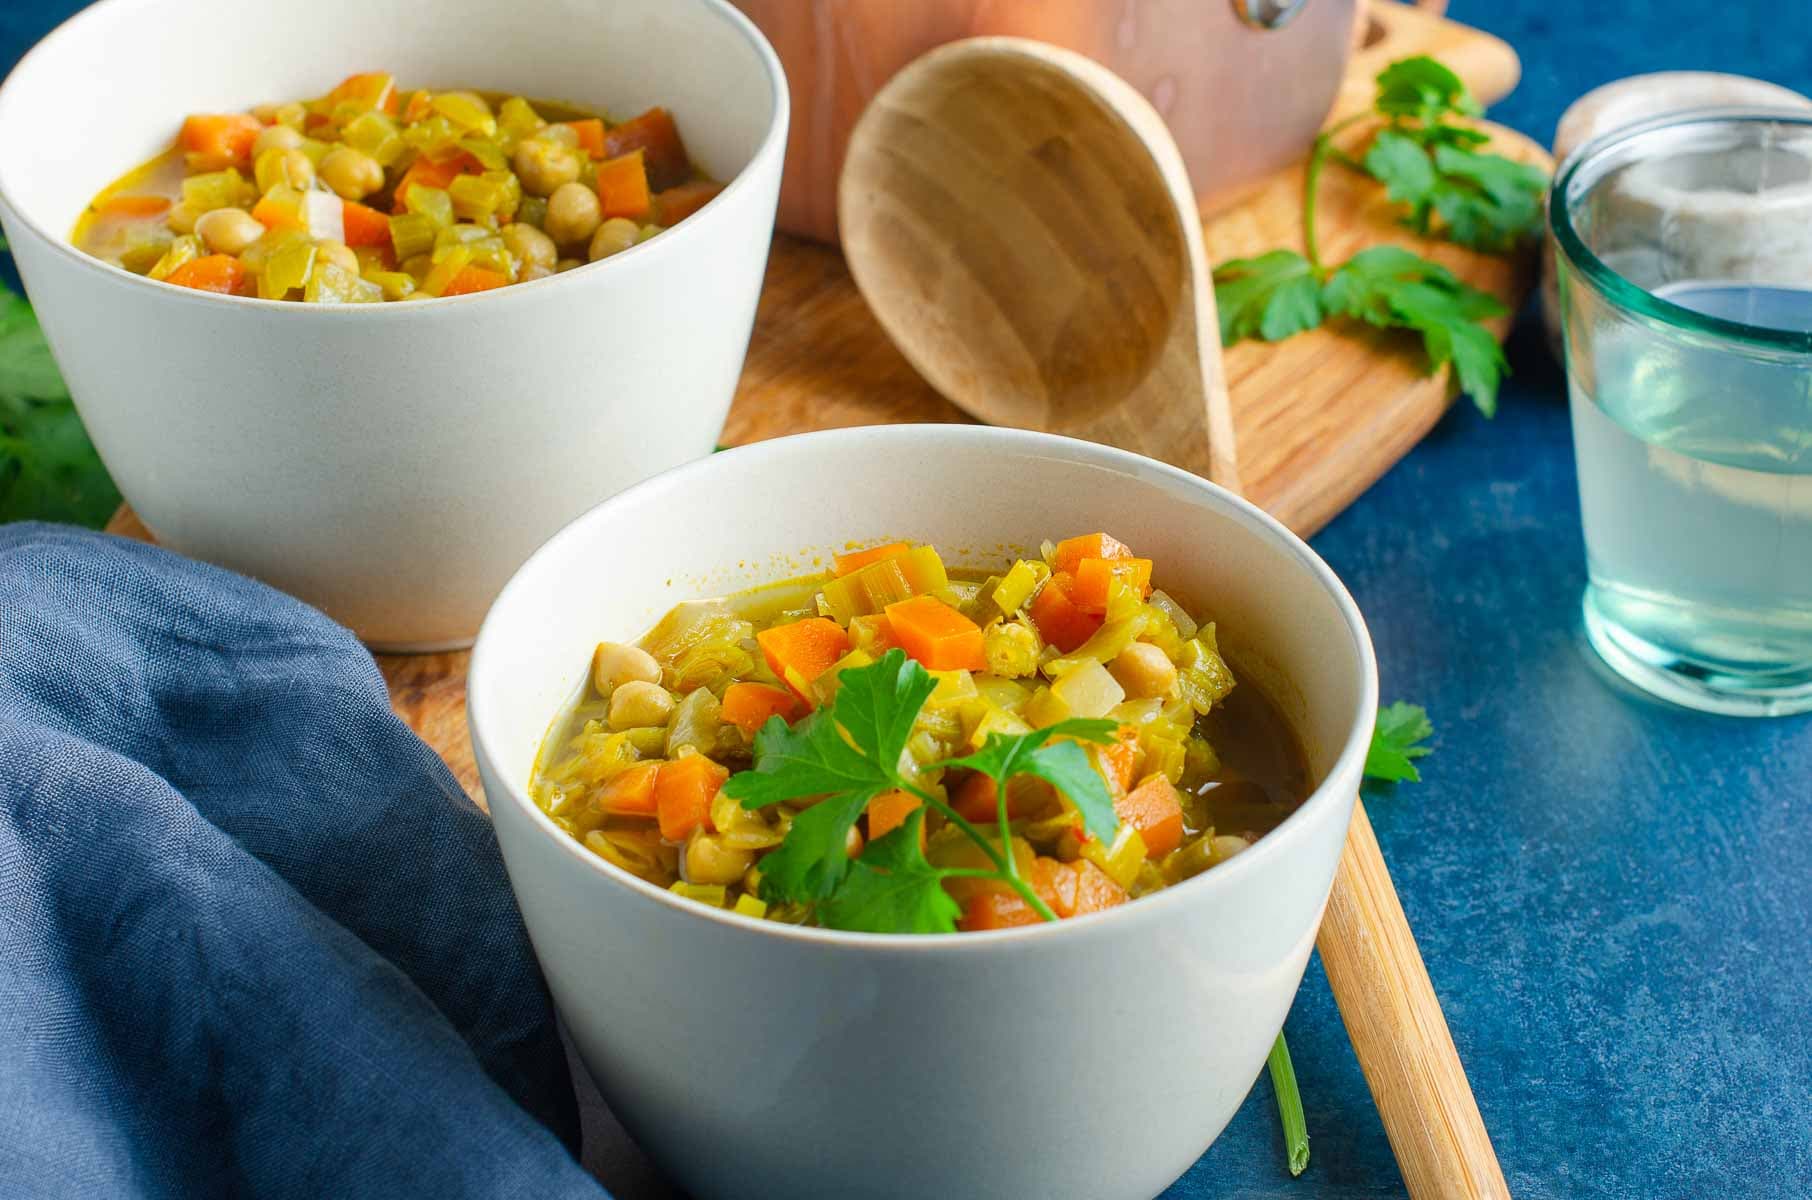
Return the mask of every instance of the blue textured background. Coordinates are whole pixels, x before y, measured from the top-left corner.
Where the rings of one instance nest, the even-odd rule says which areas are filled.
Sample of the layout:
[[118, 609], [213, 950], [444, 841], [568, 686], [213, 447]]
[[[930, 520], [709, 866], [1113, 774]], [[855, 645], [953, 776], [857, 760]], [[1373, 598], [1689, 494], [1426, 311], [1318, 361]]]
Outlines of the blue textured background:
[[[1584, 572], [1563, 382], [1527, 312], [1509, 348], [1515, 370], [1494, 423], [1459, 406], [1423, 445], [1315, 540], [1367, 612], [1377, 642], [1386, 695], [1425, 702], [1440, 730], [1421, 785], [1371, 800], [1370, 810], [1515, 1195], [1624, 1198], [1804, 1196], [1812, 1189], [1812, 965], [1812, 832], [1801, 814], [1812, 788], [1812, 718], [1746, 723], [1670, 710], [1610, 682], [1581, 642], [1577, 605]], [[1452, 16], [1506, 37], [1523, 55], [1524, 83], [1491, 115], [1546, 142], [1565, 104], [1596, 84], [1641, 71], [1689, 68], [1744, 72], [1812, 93], [1812, 5], [1800, 0], [1707, 4], [1700, 0], [1453, 0]], [[1224, 1136], [1170, 1197], [1395, 1197], [1403, 1186], [1317, 963], [1288, 1022], [1315, 1151], [1309, 1173], [1292, 1183], [1283, 1171], [1268, 1086], [1262, 1083]], [[0, 63], [10, 63], [77, 3], [15, 1], [0, 12]], [[647, 1170], [607, 1136], [588, 1155], [624, 1195], [649, 1191]]]

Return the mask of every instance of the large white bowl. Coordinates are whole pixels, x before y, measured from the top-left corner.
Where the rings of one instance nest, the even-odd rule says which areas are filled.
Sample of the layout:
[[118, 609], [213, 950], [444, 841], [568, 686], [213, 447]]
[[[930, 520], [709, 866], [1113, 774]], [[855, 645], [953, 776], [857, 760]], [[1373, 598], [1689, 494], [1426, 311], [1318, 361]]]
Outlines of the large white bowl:
[[[564, 522], [627, 485], [713, 449], [745, 355], [770, 238], [788, 122], [787, 92], [779, 63], [755, 27], [721, 0], [327, 0], [253, 5], [239, 0], [103, 0], [57, 29], [22, 60], [0, 90], [0, 223], [84, 420], [123, 494], [166, 546], [251, 573], [323, 608], [376, 646], [424, 649], [467, 642], [511, 569]], [[480, 87], [599, 106], [620, 117], [659, 103], [672, 109], [694, 159], [729, 188], [681, 226], [606, 262], [490, 294], [376, 306], [313, 306], [206, 294], [140, 278], [79, 253], [67, 240], [73, 223], [99, 188], [166, 147], [184, 114], [320, 94], [349, 72], [391, 69], [405, 85]]]
[[[982, 427], [900, 426], [835, 431], [760, 443], [671, 471], [598, 506], [542, 547], [506, 587], [483, 625], [471, 666], [468, 707], [476, 755], [513, 886], [559, 1010], [614, 1113], [666, 1171], [697, 1197], [1023, 1197], [1150, 1198], [1183, 1172], [1222, 1130], [1257, 1076], [1305, 969], [1348, 823], [1376, 710], [1376, 671], [1368, 633], [1348, 593], [1309, 548], [1260, 510], [1195, 476], [1135, 455], [1054, 436]], [[1247, 671], [1262, 675], [1302, 738], [1319, 786], [1303, 807], [1248, 852], [1183, 885], [1104, 913], [1051, 926], [948, 937], [861, 935], [749, 922], [672, 896], [606, 864], [556, 829], [525, 793], [534, 757], [555, 713], [577, 693], [596, 641], [637, 636], [674, 603], [808, 570], [853, 538], [916, 537], [979, 566], [1042, 540], [1104, 528], [1156, 561], [1161, 585], [1218, 622], [1224, 645]]]

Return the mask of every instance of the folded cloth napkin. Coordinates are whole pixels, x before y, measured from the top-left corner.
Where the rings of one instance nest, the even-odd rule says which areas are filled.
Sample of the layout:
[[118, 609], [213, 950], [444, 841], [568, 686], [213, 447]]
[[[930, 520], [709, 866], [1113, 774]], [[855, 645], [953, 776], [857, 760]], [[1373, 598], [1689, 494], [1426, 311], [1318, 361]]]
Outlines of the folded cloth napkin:
[[435, 754], [392, 715], [376, 664], [348, 632], [299, 602], [244, 578], [137, 543], [57, 526], [0, 525], [0, 1181], [0, 1193], [29, 1197], [600, 1197], [603, 1190], [576, 1164], [577, 1108], [551, 1009], [488, 823]]

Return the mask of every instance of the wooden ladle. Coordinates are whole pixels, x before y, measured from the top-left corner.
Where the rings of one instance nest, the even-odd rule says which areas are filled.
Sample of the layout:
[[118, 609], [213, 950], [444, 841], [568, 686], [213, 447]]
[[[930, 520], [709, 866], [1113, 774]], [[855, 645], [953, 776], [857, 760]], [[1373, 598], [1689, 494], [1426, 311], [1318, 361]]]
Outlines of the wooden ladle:
[[915, 368], [946, 397], [983, 421], [1071, 434], [1159, 457], [1228, 486], [1237, 486], [1232, 429], [1199, 218], [1181, 156], [1156, 112], [1130, 85], [1086, 56], [1017, 38], [975, 38], [942, 46], [903, 68], [872, 100], [851, 134], [837, 198], [843, 246], [853, 276], [883, 327]]
[[[1126, 83], [1086, 57], [1019, 39], [984, 38], [946, 45], [907, 66], [877, 94], [853, 132], [839, 190], [839, 220], [850, 270], [881, 323], [907, 358], [945, 396], [984, 420], [1067, 433], [1137, 450], [1237, 487], [1213, 296], [1193, 197], [1177, 150], [1157, 113]], [[1358, 806], [1345, 844], [1318, 939], [1326, 973], [1413, 1200], [1508, 1200], [1508, 1189], [1434, 991], [1363, 808]]]

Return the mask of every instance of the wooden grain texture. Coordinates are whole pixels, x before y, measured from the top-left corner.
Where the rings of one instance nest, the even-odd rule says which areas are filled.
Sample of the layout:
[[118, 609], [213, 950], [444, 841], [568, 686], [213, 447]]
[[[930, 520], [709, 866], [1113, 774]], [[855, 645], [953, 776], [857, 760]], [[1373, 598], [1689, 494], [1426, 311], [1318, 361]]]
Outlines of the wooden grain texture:
[[1386, 868], [1362, 803], [1355, 810], [1316, 943], [1351, 1040], [1413, 1200], [1509, 1200], [1509, 1192], [1427, 972]]
[[986, 421], [1082, 437], [1161, 457], [1231, 488], [1238, 488], [1230, 418], [1201, 226], [1187, 172], [1160, 115], [1129, 84], [1080, 54], [1024, 39], [995, 37], [954, 41], [907, 65], [877, 93], [851, 135], [839, 191], [843, 254], [875, 317], [918, 372], [943, 394]]

